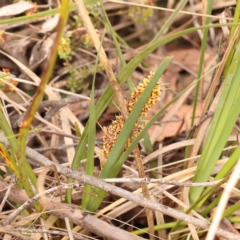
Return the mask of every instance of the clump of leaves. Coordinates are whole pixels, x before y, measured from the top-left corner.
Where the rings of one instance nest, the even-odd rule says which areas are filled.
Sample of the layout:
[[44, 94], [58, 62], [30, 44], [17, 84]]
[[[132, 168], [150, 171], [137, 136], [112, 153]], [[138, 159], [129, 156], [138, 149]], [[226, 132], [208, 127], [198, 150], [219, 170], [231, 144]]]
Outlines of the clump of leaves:
[[102, 14], [101, 9], [98, 4], [92, 4], [87, 6], [88, 12], [92, 20], [93, 24], [95, 28], [100, 28], [104, 23], [102, 22], [103, 18], [102, 20]]
[[[78, 15], [74, 15], [70, 24], [70, 30], [61, 40], [61, 42], [58, 47], [58, 54], [60, 59], [64, 60], [63, 64], [65, 69], [68, 71], [69, 75], [67, 80], [66, 88], [72, 92], [84, 92], [89, 88], [89, 84], [84, 82], [85, 79], [95, 71], [95, 69], [93, 66], [87, 67], [82, 67], [78, 69], [74, 66], [73, 61], [74, 52], [80, 47], [91, 48], [95, 45], [89, 35], [88, 35], [83, 28], [82, 30], [83, 24], [81, 19]], [[99, 10], [94, 12], [95, 6], [91, 6], [90, 14], [94, 20], [98, 26], [100, 22], [100, 14]], [[97, 66], [97, 72], [103, 69], [101, 65]], [[96, 31], [99, 35], [99, 32], [96, 28]]]
[[72, 35], [71, 33], [67, 33], [64, 37], [62, 37], [61, 41], [58, 47], [58, 52], [59, 58], [64, 60], [66, 61], [70, 61], [72, 60], [73, 52], [71, 46], [71, 41]]
[[136, 23], [146, 24], [148, 20], [148, 18], [152, 16], [153, 14], [153, 9], [149, 8], [144, 8], [137, 6], [131, 6], [128, 10], [128, 16]]
[[83, 23], [82, 18], [78, 15], [74, 15], [73, 18], [73, 20], [70, 24], [70, 28], [73, 29], [78, 29], [82, 27], [83, 27]]
[[[69, 72], [68, 80], [66, 85], [67, 89], [71, 91], [72, 92], [86, 92], [89, 86], [89, 83], [84, 83], [84, 81], [88, 76], [92, 75], [95, 70], [95, 66], [82, 67], [78, 69], [72, 65], [70, 64], [68, 65], [66, 65], [65, 68], [67, 68]], [[100, 63], [97, 67], [97, 71], [99, 71], [103, 70], [103, 67]]]
[[[61, 42], [58, 47], [58, 54], [60, 59], [64, 60], [63, 64], [66, 70], [68, 71], [69, 75], [67, 79], [67, 86], [66, 84], [67, 89], [71, 91], [72, 92], [85, 92], [88, 88], [89, 84], [88, 83], [84, 83], [84, 80], [95, 71], [95, 70], [94, 66], [84, 67], [77, 69], [72, 63], [73, 58], [74, 54], [74, 50], [79, 43], [83, 44], [85, 47], [90, 48], [88, 47], [93, 47], [93, 42], [91, 38], [90, 38], [88, 34], [83, 34], [80, 38], [74, 37], [75, 36], [71, 33], [67, 33], [61, 40]], [[103, 69], [102, 65], [100, 63], [97, 68], [97, 72]]]
[[68, 69], [69, 73], [68, 79], [66, 87], [72, 92], [82, 91], [83, 92], [88, 89], [89, 84], [88, 83], [84, 83], [84, 79], [88, 76], [84, 68], [76, 69], [73, 65], [69, 64], [71, 65], [67, 65], [66, 68]]

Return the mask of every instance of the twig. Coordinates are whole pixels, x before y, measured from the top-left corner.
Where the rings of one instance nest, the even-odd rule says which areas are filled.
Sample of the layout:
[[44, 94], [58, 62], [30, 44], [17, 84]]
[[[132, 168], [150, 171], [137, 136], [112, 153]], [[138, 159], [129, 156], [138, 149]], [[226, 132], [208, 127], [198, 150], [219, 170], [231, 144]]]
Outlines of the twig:
[[[38, 194], [32, 198], [27, 200], [26, 202], [22, 204], [19, 208], [12, 212], [7, 219], [1, 222], [0, 221], [0, 226], [6, 226], [10, 224], [22, 211], [31, 205], [35, 202], [39, 200], [43, 194], [49, 194], [57, 190], [61, 190], [75, 187], [79, 187], [81, 185], [78, 183], [74, 183], [76, 184], [68, 184], [60, 186], [57, 186], [47, 190], [40, 194]], [[8, 196], [7, 193], [6, 196]]]
[[[48, 101], [44, 101], [40, 104], [39, 109], [40, 112], [44, 110], [45, 108], [50, 107], [51, 109], [46, 114], [44, 118], [47, 122], [48, 121], [62, 108], [70, 104], [76, 103], [87, 99], [82, 99], [81, 97], [71, 96], [70, 97], [62, 99], [55, 101], [57, 100]], [[20, 126], [25, 116], [25, 113], [19, 117], [19, 118], [13, 125], [13, 127], [17, 127]], [[40, 126], [42, 127], [42, 123]], [[39, 125], [38, 128], [40, 128]]]
[[[39, 220], [40, 220], [41, 227], [42, 225], [42, 230], [46, 230], [45, 226], [44, 225], [44, 221], [42, 217], [41, 216]], [[43, 239], [45, 240], [49, 240], [47, 233], [43, 233]]]
[[214, 114], [213, 112], [206, 112], [204, 116], [200, 119], [198, 123], [193, 126], [189, 131], [186, 137], [186, 139], [188, 139], [191, 133], [192, 132], [202, 124], [203, 122]]
[[[133, 235], [123, 230], [109, 224], [108, 223], [82, 211], [78, 208], [76, 208], [72, 205], [57, 202], [49, 198], [44, 198], [44, 202], [40, 200], [40, 202], [43, 206], [46, 212], [48, 212], [57, 217], [63, 219], [68, 218], [70, 222], [72, 222], [77, 225], [79, 225], [96, 234], [104, 238], [115, 240], [139, 240], [143, 238]], [[28, 197], [23, 189], [21, 190], [13, 186], [8, 198], [10, 202], [14, 202], [19, 204], [23, 204], [24, 202], [28, 201]], [[5, 189], [8, 184], [4, 182], [0, 181], [0, 190]], [[0, 193], [1, 197], [4, 193]]]
[[74, 144], [65, 144], [54, 147], [46, 147], [36, 148], [33, 150], [40, 152], [44, 152], [52, 150], [62, 150], [70, 147], [74, 147], [78, 144], [76, 143]]
[[0, 207], [0, 211], [1, 213], [3, 208], [5, 204], [5, 203], [7, 200], [7, 199], [12, 187], [12, 186], [11, 184], [8, 188], [6, 193], [1, 203]]
[[[152, 201], [141, 196], [122, 189], [107, 183], [94, 177], [89, 176], [82, 172], [72, 170], [68, 168], [56, 163], [51, 161], [45, 157], [39, 154], [30, 148], [27, 148], [27, 156], [41, 165], [48, 167], [52, 165], [56, 166], [58, 172], [66, 176], [77, 180], [85, 184], [89, 184], [95, 187], [100, 188], [106, 191], [133, 202], [143, 207], [151, 209], [155, 211], [161, 212], [167, 215], [194, 225], [204, 229], [208, 229], [210, 225], [207, 221], [203, 221], [198, 219], [166, 206]], [[226, 237], [229, 239], [239, 239], [239, 236], [228, 232], [218, 228], [217, 233], [220, 236]]]
[[45, 129], [41, 129], [41, 132], [44, 133], [48, 133], [57, 135], [65, 137], [71, 138], [78, 141], [80, 140], [80, 138], [76, 136], [68, 134], [61, 132], [59, 132], [51, 130]]
[[79, 102], [83, 100], [87, 100], [85, 99], [80, 98], [82, 97], [71, 96], [63, 99], [58, 100], [44, 101], [40, 104], [39, 109], [39, 111], [43, 111], [46, 108], [50, 107], [52, 109], [54, 108], [59, 109], [70, 104], [78, 103]]
[[66, 226], [68, 233], [69, 238], [70, 240], [74, 240], [73, 235], [71, 229], [70, 223], [68, 218], [66, 217], [64, 218]]
[[[52, 106], [51, 110], [48, 111], [44, 117], [45, 122], [46, 121], [50, 121], [52, 117], [58, 113], [60, 109], [67, 105], [71, 103], [78, 102], [79, 100], [79, 98], [75, 97], [68, 97], [70, 98], [60, 100], [58, 101], [48, 101], [48, 103], [46, 105]], [[44, 126], [43, 123], [41, 123], [34, 128], [38, 129], [40, 129], [29, 134], [28, 139], [28, 141], [40, 132], [41, 128]], [[44, 107], [44, 104], [43, 105]]]
[[9, 232], [9, 230], [7, 230], [5, 231], [1, 229], [2, 233], [5, 233], [10, 235], [16, 238], [13, 239], [24, 240], [35, 240], [33, 238], [29, 238], [29, 237], [18, 234], [17, 233]]
[[142, 178], [113, 178], [111, 179], [101, 179], [104, 181], [108, 183], [141, 183], [143, 182], [148, 184], [151, 183], [156, 183], [169, 185], [173, 185], [183, 187], [198, 187], [202, 186], [204, 187], [215, 186], [222, 180], [211, 182], [200, 182], [196, 183], [186, 182], [181, 182], [173, 180], [171, 181], [167, 181], [160, 179]]

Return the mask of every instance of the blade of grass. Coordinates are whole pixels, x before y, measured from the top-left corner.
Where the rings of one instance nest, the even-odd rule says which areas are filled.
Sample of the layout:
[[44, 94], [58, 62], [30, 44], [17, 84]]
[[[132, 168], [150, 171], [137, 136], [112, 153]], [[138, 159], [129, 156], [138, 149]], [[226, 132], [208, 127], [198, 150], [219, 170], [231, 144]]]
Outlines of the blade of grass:
[[156, 42], [162, 35], [170, 25], [173, 21], [179, 12], [184, 7], [188, 1], [189, 0], [182, 0], [179, 4], [175, 10], [170, 16], [161, 28], [159, 32], [156, 35], [150, 44], [150, 45]]
[[[116, 166], [116, 164], [131, 134], [135, 124], [138, 119], [141, 112], [147, 100], [160, 77], [163, 73], [170, 62], [172, 58], [165, 58], [146, 88], [141, 95], [130, 114], [128, 118], [124, 124], [123, 128], [117, 139], [101, 172], [98, 178], [107, 178], [116, 177], [121, 168], [123, 163], [126, 159], [122, 162]], [[105, 195], [105, 192], [99, 189], [97, 190], [98, 198], [91, 198], [90, 202], [88, 206], [88, 210], [92, 211], [96, 211]], [[96, 192], [96, 189], [93, 191]]]
[[[93, 175], [94, 171], [94, 156], [95, 142], [96, 130], [95, 113], [94, 94], [95, 77], [96, 75], [95, 73], [94, 77], [91, 94], [90, 106], [90, 110], [89, 127], [90, 132], [88, 136], [88, 144], [87, 157], [87, 161], [84, 165], [84, 167], [85, 173], [91, 176]], [[85, 185], [84, 188], [85, 191], [83, 195], [82, 202], [82, 208], [86, 210], [90, 197], [89, 193], [92, 191], [92, 186], [90, 185]]]
[[[90, 109], [89, 128], [88, 144], [87, 159], [86, 163], [84, 165], [84, 169], [86, 173], [87, 174], [91, 176], [93, 175], [94, 171], [94, 153], [95, 147], [96, 127], [96, 123], [94, 97], [94, 89], [96, 77], [98, 62], [99, 64], [99, 52], [98, 50], [95, 66], [95, 70], [93, 78], [92, 88], [91, 92]], [[92, 192], [92, 188], [91, 185], [85, 185], [83, 189], [87, 192], [83, 194], [82, 205], [82, 209], [86, 209], [90, 199], [90, 195], [88, 194]], [[101, 47], [105, 36], [105, 30], [104, 33], [101, 39]]]
[[[16, 17], [9, 19], [0, 20], [0, 25], [7, 24], [9, 25], [10, 24], [22, 23], [26, 21], [34, 20], [38, 20], [39, 18], [44, 17], [44, 18], [50, 16], [57, 14], [60, 12], [60, 8], [55, 8], [48, 10], [39, 12], [31, 15], [26, 16]], [[73, 3], [69, 5], [68, 9], [66, 9], [66, 13], [67, 12], [75, 11], [77, 8], [75, 3]], [[98, 3], [98, 0], [84, 0], [84, 3], [87, 4], [94, 4]]]
[[[32, 188], [31, 183], [36, 187], [36, 183], [37, 179], [29, 163], [26, 158], [26, 145], [28, 133], [35, 114], [44, 94], [45, 87], [47, 84], [51, 76], [57, 57], [57, 49], [61, 39], [68, 16], [66, 9], [68, 11], [70, 0], [65, 0], [67, 1], [63, 1], [60, 10], [60, 16], [57, 30], [57, 34], [55, 39], [55, 43], [52, 48], [48, 62], [47, 67], [43, 74], [41, 82], [37, 90], [37, 92], [34, 98], [26, 113], [25, 117], [20, 128], [19, 137], [17, 145], [17, 151], [15, 152], [20, 172], [20, 179], [19, 179], [27, 193], [30, 198], [34, 197], [34, 192]], [[34, 205], [38, 211], [41, 211], [41, 206], [39, 202], [35, 202]]]
[[[230, 172], [233, 168], [237, 162], [240, 156], [240, 147], [238, 147], [233, 153], [230, 157], [228, 161], [227, 161], [219, 172], [214, 178], [214, 181], [220, 180], [226, 177]], [[204, 203], [208, 198], [211, 193], [209, 190], [211, 189], [214, 190], [214, 188], [207, 188], [202, 195], [205, 195], [205, 196], [202, 200], [202, 201], [193, 209], [197, 211]], [[204, 193], [208, 191], [209, 191], [209, 194], [207, 195]], [[204, 214], [205, 216], [208, 212], [203, 211], [205, 212]]]
[[[225, 82], [224, 80], [223, 88], [220, 99], [209, 130], [198, 165], [194, 179], [194, 182], [203, 182], [207, 181], [214, 167], [231, 132], [238, 116], [240, 112], [239, 106], [240, 102], [240, 83], [238, 77], [240, 73], [240, 44], [238, 44], [236, 51], [227, 76]], [[195, 188], [190, 188], [189, 195], [191, 203], [194, 203], [200, 196], [203, 190], [203, 187], [199, 187]]]
[[[197, 74], [197, 79], [200, 79], [201, 75], [202, 75], [204, 58], [206, 47], [208, 35], [208, 28], [204, 28], [206, 29], [203, 29], [203, 37], [201, 45], [200, 55], [199, 66]], [[191, 123], [191, 127], [193, 126], [195, 118], [197, 104], [199, 96], [199, 94], [200, 82], [198, 82], [195, 89], [194, 99], [192, 116]], [[213, 1], [214, 0], [211, 0], [207, 1], [207, 7], [206, 14], [210, 15], [212, 11]], [[210, 22], [210, 18], [208, 17], [205, 18], [205, 23], [203, 24], [208, 25]]]
[[[208, 33], [208, 28], [204, 28], [206, 29], [203, 29], [203, 37], [201, 46], [200, 55], [199, 66], [197, 74], [197, 79], [200, 79], [201, 75], [202, 75], [204, 58], [207, 41]], [[195, 118], [197, 104], [199, 96], [200, 82], [198, 82], [195, 89], [194, 99], [193, 106], [192, 116], [191, 123], [191, 127], [193, 126]], [[206, 14], [209, 15], [210, 15], [212, 10], [213, 0], [209, 0], [207, 4]], [[206, 17], [205, 20], [205, 25], [208, 25], [210, 21], [210, 17]], [[189, 155], [189, 148], [186, 148], [185, 152], [185, 156], [188, 157]], [[190, 139], [192, 136], [192, 134], [190, 134], [189, 137]]]
[[237, 202], [225, 210], [223, 214], [223, 218], [227, 218], [228, 217], [232, 214], [240, 209], [240, 201]]
[[[213, 24], [213, 25], [202, 26], [200, 27], [196, 27], [181, 31], [172, 35], [163, 38], [155, 43], [150, 45], [144, 50], [138, 54], [125, 66], [123, 68], [117, 75], [118, 80], [120, 85], [122, 85], [138, 65], [147, 55], [151, 53], [159, 47], [177, 38], [195, 31], [201, 29], [212, 27], [220, 27], [224, 24]], [[88, 122], [77, 147], [76, 151], [71, 167], [74, 170], [78, 170], [81, 160], [85, 158], [86, 154], [87, 135], [89, 131], [88, 126]], [[110, 86], [109, 86], [100, 98], [96, 106], [96, 121], [107, 107], [113, 98], [113, 92]], [[66, 202], [71, 203], [71, 189], [67, 189], [66, 194]], [[228, 23], [230, 24], [225, 24], [227, 26], [240, 25], [235, 23], [234, 24]], [[73, 181], [69, 178], [68, 182], [70, 183]]]
[[[239, 21], [240, 11], [240, 1], [237, 1], [237, 5], [236, 6], [234, 15], [233, 22], [236, 23]], [[235, 31], [236, 31], [237, 26], [233, 26], [231, 29], [229, 39], [231, 40], [233, 36]]]
[[[114, 43], [117, 53], [118, 57], [119, 57], [121, 64], [122, 67], [126, 65], [126, 63], [120, 47], [117, 39], [117, 35], [112, 26], [110, 22], [104, 7], [103, 4], [102, 0], [101, 3], [101, 8], [105, 18], [106, 22], [106, 24], [108, 28], [113, 39]], [[134, 90], [134, 86], [129, 76], [127, 79], [127, 81], [129, 90], [132, 91], [133, 88]]]
[[[224, 179], [231, 170], [234, 167], [240, 156], [240, 147], [238, 147], [230, 157], [228, 161], [227, 161], [219, 172], [214, 178], [214, 181]], [[198, 203], [195, 203], [188, 208], [185, 212], [187, 214], [192, 210], [198, 211], [200, 208], [214, 191], [217, 190], [220, 185], [217, 187], [218, 186], [212, 187], [210, 187], [206, 189], [199, 199]], [[220, 201], [221, 194], [219, 194], [204, 210], [201, 214], [202, 216], [206, 216], [215, 206], [217, 206], [219, 199]], [[172, 230], [172, 231], [181, 230], [177, 227], [179, 227], [179, 224], [183, 221], [178, 221]], [[229, 213], [231, 210], [228, 212], [227, 210], [225, 211]], [[225, 178], [224, 182], [226, 181], [226, 179]], [[221, 183], [222, 185], [223, 183], [223, 182]]]
[[[171, 223], [166, 223], [159, 225], [154, 226], [154, 230], [156, 231], [161, 230], [168, 229], [172, 228], [175, 224], [175, 222], [169, 222]], [[130, 232], [135, 235], [139, 235], [148, 233], [149, 229], [147, 228], [144, 228], [140, 229]], [[181, 226], [185, 227], [187, 225], [186, 223], [182, 223]]]
[[[164, 24], [151, 42], [150, 45], [156, 42], [158, 42], [157, 41], [167, 29], [173, 21], [181, 9], [185, 6], [188, 1], [189, 0], [182, 0], [179, 4], [175, 10], [167, 20]], [[146, 133], [146, 135], [144, 137], [144, 141], [143, 143], [146, 151], [149, 152], [153, 152], [153, 149], [150, 138], [148, 133]], [[157, 166], [157, 162], [155, 161], [149, 163], [149, 168], [154, 168]], [[154, 172], [152, 172], [152, 175], [156, 178], [158, 178], [158, 175]]]
[[[17, 140], [14, 133], [13, 133], [12, 129], [9, 124], [4, 113], [3, 108], [1, 101], [0, 102], [0, 128], [3, 132], [4, 134], [7, 138], [10, 145], [11, 158], [13, 162], [12, 164], [16, 165], [16, 161], [14, 153], [16, 152]], [[0, 77], [0, 78], [4, 78], [5, 76], [9, 76], [9, 74], [2, 74]]]
[[[10, 145], [10, 150], [12, 154], [16, 152], [17, 140], [14, 133], [13, 132], [7, 120], [3, 111], [3, 107], [1, 101], [0, 102], [0, 128], [3, 132], [5, 136], [6, 136]], [[16, 162], [15, 163], [16, 165]]]
[[[0, 154], [3, 159], [10, 169], [16, 174], [17, 178], [20, 178], [20, 173], [18, 168], [16, 164], [16, 160], [10, 156], [4, 146], [0, 143]], [[10, 173], [10, 170], [9, 171]]]
[[[232, 48], [231, 52], [230, 53], [226, 62], [226, 64], [224, 70], [224, 75], [223, 73], [224, 78], [226, 77], [230, 64], [232, 60], [232, 57], [234, 53], [234, 49], [236, 48]], [[237, 1], [237, 5], [235, 11], [233, 21], [235, 23], [239, 22], [240, 8], [240, 1]], [[232, 39], [236, 30], [237, 26], [233, 26], [231, 29], [229, 37], [229, 42]]]

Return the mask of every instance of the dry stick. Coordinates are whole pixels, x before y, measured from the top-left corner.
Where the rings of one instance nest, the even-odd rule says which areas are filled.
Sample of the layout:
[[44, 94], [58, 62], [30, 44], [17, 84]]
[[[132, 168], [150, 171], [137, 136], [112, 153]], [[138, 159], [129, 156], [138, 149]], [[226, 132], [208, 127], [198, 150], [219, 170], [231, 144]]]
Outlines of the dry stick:
[[[107, 239], [120, 240], [124, 239], [125, 240], [141, 240], [142, 238], [131, 234], [123, 230], [109, 224], [83, 211], [78, 208], [74, 208], [74, 206], [67, 204], [57, 202], [49, 198], [44, 198], [43, 202], [40, 200], [41, 204], [44, 206], [44, 210], [57, 217], [63, 219], [68, 218], [72, 222], [77, 225], [79, 225], [96, 234], [102, 237]], [[11, 191], [8, 197], [9, 201], [16, 203], [22, 204], [29, 200], [24, 190], [21, 190], [15, 187], [12, 187]], [[9, 185], [7, 183], [0, 181], [0, 194], [1, 198], [4, 194], [1, 190], [7, 188], [5, 187]]]
[[108, 179], [101, 179], [104, 181], [108, 183], [143, 183], [143, 182], [148, 184], [151, 183], [156, 183], [168, 185], [173, 185], [183, 187], [198, 187], [202, 186], [205, 187], [212, 186], [216, 186], [221, 180], [216, 181], [212, 182], [199, 182], [195, 183], [187, 182], [181, 182], [174, 180], [170, 181], [166, 181], [162, 179], [141, 178], [110, 178]]
[[82, 99], [81, 97], [71, 96], [63, 99], [57, 100], [50, 100], [44, 101], [40, 104], [39, 109], [39, 111], [43, 111], [46, 107], [56, 108], [59, 109], [69, 104], [77, 103], [82, 101], [83, 100], [85, 101], [86, 99]]
[[[95, 30], [84, 4], [82, 0], [75, 0], [76, 4], [77, 4], [78, 10], [81, 16], [87, 31], [94, 43], [96, 51], [99, 52], [99, 58], [103, 65], [114, 93], [117, 102], [121, 113], [125, 122], [128, 117], [129, 113], [120, 87], [118, 83], [115, 75], [113, 71], [110, 63], [102, 46], [98, 36]], [[133, 151], [134, 158], [140, 178], [146, 178], [143, 165], [142, 160], [138, 146], [136, 146]], [[153, 214], [151, 210], [147, 209], [146, 208], [146, 212], [150, 235], [150, 239], [155, 240], [154, 233], [154, 225]], [[143, 194], [146, 198], [150, 199], [148, 188], [146, 182], [141, 184]], [[135, 138], [131, 135], [131, 141]]]
[[[51, 110], [46, 114], [45, 119], [45, 120], [49, 121], [60, 109], [69, 104], [71, 104], [79, 102], [82, 100], [80, 97], [72, 96], [70, 97], [58, 100], [44, 101], [40, 104], [39, 109], [40, 112], [44, 110], [47, 107], [51, 107]], [[18, 127], [22, 122], [25, 116], [25, 113], [21, 115], [18, 120], [14, 123], [14, 127]], [[48, 113], [52, 111], [54, 112], [50, 113]]]
[[[91, 185], [97, 188], [100, 188], [107, 192], [109, 192], [118, 196], [126, 199], [146, 208], [153, 209], [151, 210], [162, 212], [162, 213], [172, 217], [192, 224], [196, 226], [204, 229], [208, 229], [210, 225], [207, 221], [204, 221], [188, 215], [179, 211], [158, 203], [154, 202], [153, 201], [141, 196], [125, 190], [107, 183], [94, 177], [86, 175], [84, 172], [75, 171], [56, 163], [51, 161], [42, 155], [41, 155], [32, 149], [27, 146], [26, 154], [27, 152], [27, 157], [38, 163], [43, 166], [48, 167], [54, 165], [58, 172], [70, 178], [76, 179], [82, 183]], [[218, 229], [216, 233], [220, 236], [222, 236], [228, 239], [239, 240], [239, 236], [236, 235], [222, 229]], [[7, 139], [0, 135], [1, 142]], [[17, 198], [17, 196], [14, 197]]]
[[[39, 222], [42, 228], [40, 229], [45, 230], [46, 230], [43, 218], [41, 216], [39, 219]], [[43, 233], [42, 239], [43, 238], [44, 240], [48, 240], [48, 236], [47, 233]]]
[[[54, 147], [45, 147], [35, 148], [36, 151], [40, 152], [44, 153], [42, 152], [52, 151], [61, 150], [71, 147], [75, 147], [79, 144], [77, 143], [73, 143], [75, 144], [64, 144]], [[40, 131], [43, 132], [45, 131]], [[52, 134], [52, 131], [51, 132]]]
[[[35, 240], [33, 238], [29, 238], [29, 237], [18, 234], [17, 233], [9, 232], [9, 230], [3, 231], [5, 230], [1, 230], [1, 233], [4, 233], [12, 236], [13, 237], [15, 238], [13, 239], [24, 240]], [[5, 238], [2, 238], [2, 239], [6, 239]], [[10, 238], [6, 238], [7, 239], [8, 239]]]
[[74, 240], [73, 235], [72, 233], [70, 224], [69, 219], [65, 217], [65, 222], [68, 233], [69, 238], [70, 240]]
[[[2, 226], [5, 226], [10, 225], [13, 220], [25, 209], [32, 205], [32, 204], [40, 199], [43, 195], [43, 193], [39, 194], [36, 194], [33, 198], [29, 199], [22, 204], [20, 204], [22, 205], [10, 214], [9, 215], [7, 219], [0, 222], [1, 227]], [[49, 194], [56, 191], [56, 190], [72, 188], [73, 187], [77, 185], [70, 185], [60, 186], [54, 187], [45, 191], [44, 190], [44, 194]], [[11, 190], [11, 186], [9, 186], [9, 189]], [[5, 194], [5, 196], [4, 199], [6, 196]]]
[[5, 203], [7, 200], [9, 194], [11, 190], [11, 186], [12, 188], [11, 184], [8, 188], [7, 192], [5, 194], [4, 198], [2, 200], [0, 207], [0, 211], [1, 213], [3, 208], [5, 204]]
[[[137, 146], [133, 149], [133, 153], [136, 165], [138, 170], [139, 176], [139, 177], [144, 178], [146, 178], [143, 165], [142, 160], [138, 146]], [[154, 228], [153, 212], [149, 209], [147, 207], [146, 211], [147, 219], [148, 220], [149, 232], [150, 239], [153, 240], [155, 239]], [[150, 196], [147, 185], [146, 183], [142, 182], [141, 184], [143, 196], [147, 198], [148, 199], [150, 199]], [[132, 135], [131, 140], [135, 139], [134, 138]]]

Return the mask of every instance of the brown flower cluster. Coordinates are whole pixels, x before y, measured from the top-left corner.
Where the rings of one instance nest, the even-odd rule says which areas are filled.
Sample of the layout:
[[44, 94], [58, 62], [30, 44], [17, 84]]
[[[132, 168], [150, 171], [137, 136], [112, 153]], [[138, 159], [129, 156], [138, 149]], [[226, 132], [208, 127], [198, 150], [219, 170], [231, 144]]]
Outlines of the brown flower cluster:
[[[104, 127], [104, 131], [105, 133], [103, 139], [103, 148], [101, 152], [101, 156], [105, 158], [104, 162], [100, 166], [103, 167], [120, 133], [122, 129], [124, 124], [124, 120], [122, 116], [120, 115], [116, 117], [116, 118], [108, 128]], [[134, 106], [138, 100], [140, 96], [146, 87], [148, 85], [154, 74], [154, 72], [150, 72], [149, 76], [148, 77], [143, 79], [143, 82], [138, 85], [132, 93], [131, 96], [131, 100], [126, 102], [129, 113], [131, 112]], [[139, 118], [146, 116], [147, 113], [156, 102], [160, 100], [160, 96], [161, 92], [160, 87], [160, 80], [159, 80], [153, 90], [150, 96], [146, 102], [142, 110]], [[139, 124], [137, 121], [136, 123], [133, 130], [133, 136], [135, 137], [142, 131], [145, 126], [144, 124]], [[129, 147], [131, 142], [129, 137], [127, 142], [123, 151], [123, 152]]]
[[[138, 85], [133, 92], [132, 91], [131, 98], [132, 100], [127, 103], [128, 111], [131, 112], [134, 106], [138, 100], [140, 96], [149, 83], [152, 78], [154, 74], [154, 72], [150, 72], [149, 76], [148, 77], [143, 79], [143, 82]], [[147, 113], [156, 102], [160, 100], [160, 93], [161, 95], [160, 86], [160, 80], [159, 80], [153, 90], [150, 96], [144, 106], [141, 113], [141, 117], [146, 116]]]

